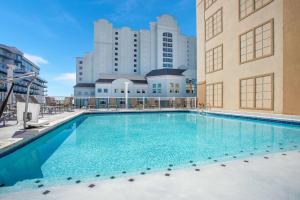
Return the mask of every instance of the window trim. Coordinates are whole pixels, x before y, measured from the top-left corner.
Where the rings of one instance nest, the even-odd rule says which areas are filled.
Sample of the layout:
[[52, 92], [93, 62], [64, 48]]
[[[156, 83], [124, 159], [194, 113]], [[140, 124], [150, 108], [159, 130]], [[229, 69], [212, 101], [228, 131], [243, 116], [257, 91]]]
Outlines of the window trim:
[[[208, 74], [223, 70], [224, 60], [223, 62], [224, 52], [223, 43], [221, 44], [216, 46], [210, 49], [205, 52], [205, 73]], [[214, 70], [214, 53], [212, 54], [213, 56], [212, 61], [213, 59], [213, 71], [209, 72], [207, 72], [207, 63], [206, 54], [210, 51], [214, 52], [214, 50], [218, 48], [221, 47], [222, 57], [222, 67], [220, 69]]]
[[[220, 8], [212, 14], [206, 19], [205, 20], [204, 25], [205, 23], [205, 41], [207, 42], [212, 39], [216, 37], [222, 33], [223, 33], [223, 7]], [[212, 28], [213, 35], [212, 37], [208, 39], [207, 36], [206, 32], [207, 26], [206, 28], [206, 23], [210, 18], [214, 18], [212, 17], [219, 12], [220, 10], [221, 12], [221, 31], [215, 35], [214, 32], [214, 25]], [[212, 23], [213, 25], [213, 20]]]
[[255, 0], [251, 0], [253, 1], [253, 12], [249, 13], [250, 14], [243, 16], [245, 17], [241, 17], [241, 8], [240, 10], [241, 6], [241, 0], [239, 0], [238, 6], [239, 12], [239, 20], [240, 22], [250, 16], [263, 8], [267, 6], [273, 2], [275, 1], [273, 0], [272, 0], [266, 4], [261, 7], [257, 9], [255, 9]]
[[213, 99], [212, 101], [214, 105], [214, 95], [215, 97], [214, 93], [214, 89], [215, 85], [220, 84], [222, 85], [222, 95], [221, 100], [222, 98], [221, 106], [208, 105], [212, 108], [223, 108], [224, 102], [223, 103], [224, 99], [224, 86], [223, 81], [219, 81], [221, 82], [218, 82], [206, 84], [205, 91], [205, 103], [207, 103], [207, 87], [213, 85]]
[[[274, 22], [274, 18], [273, 18], [269, 20], [248, 30], [239, 35], [239, 65], [240, 65], [251, 62], [262, 59], [269, 57], [274, 56]], [[257, 58], [256, 57], [256, 47], [255, 30], [258, 28], [267, 24], [270, 23], [271, 23], [271, 53], [269, 55], [265, 55], [261, 57]], [[253, 58], [244, 62], [241, 62], [241, 36], [250, 32], [251, 32], [252, 32], [253, 36]]]
[[217, 0], [212, 0], [212, 4], [207, 7], [206, 6], [206, 0], [204, 2], [204, 9], [205, 11], [211, 7], [216, 1], [217, 3]]
[[[239, 109], [247, 110], [257, 110], [270, 111], [274, 111], [274, 71], [273, 73], [269, 73], [260, 75], [252, 76], [239, 79]], [[257, 108], [256, 105], [256, 78], [268, 77], [266, 76], [271, 76], [271, 108]], [[247, 80], [249, 79], [254, 79], [253, 90], [253, 108], [246, 107], [242, 107], [241, 104], [241, 83], [243, 80]]]

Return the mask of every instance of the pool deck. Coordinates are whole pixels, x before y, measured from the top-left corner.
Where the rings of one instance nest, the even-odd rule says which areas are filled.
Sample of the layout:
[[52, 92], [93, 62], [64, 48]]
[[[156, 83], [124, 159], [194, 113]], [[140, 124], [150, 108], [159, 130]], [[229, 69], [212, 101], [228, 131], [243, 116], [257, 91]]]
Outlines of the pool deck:
[[[36, 200], [41, 199], [52, 200], [63, 200], [67, 199], [78, 200], [87, 199], [92, 200], [96, 199], [125, 200], [141, 200], [166, 199], [175, 200], [180, 199], [197, 200], [201, 199], [210, 200], [265, 200], [269, 199], [276, 200], [300, 200], [300, 151], [288, 151], [290, 152], [270, 154], [263, 156], [255, 156], [244, 159], [238, 159], [230, 161], [203, 166], [190, 167], [168, 171], [155, 172], [143, 175], [138, 175], [98, 181], [88, 182], [83, 181], [77, 184], [72, 180], [74, 184], [51, 187], [45, 186], [41, 188], [33, 189], [21, 192], [10, 192], [6, 194], [0, 194], [0, 199], [5, 200]], [[167, 172], [170, 176], [165, 176]], [[134, 179], [132, 182], [128, 179]]]
[[[173, 169], [172, 171], [150, 172], [144, 175], [139, 175], [124, 177], [117, 177], [113, 180], [101, 180], [90, 182], [81, 181], [78, 185], [73, 179], [73, 184], [50, 187], [46, 185], [40, 188], [28, 190], [20, 192], [10, 192], [6, 194], [0, 194], [0, 199], [6, 200], [23, 199], [21, 200], [50, 199], [79, 199], [142, 199], [203, 199], [207, 200], [212, 199], [226, 199], [230, 200], [241, 199], [256, 199], [261, 200], [270, 199], [274, 200], [283, 199], [295, 200], [300, 198], [300, 150], [281, 153], [269, 154], [266, 156], [254, 156], [244, 159], [236, 159], [231, 161], [196, 167], [189, 167], [182, 169]], [[67, 112], [54, 115], [44, 116], [49, 120], [50, 124], [41, 128], [23, 131], [21, 126], [15, 125], [11, 125], [0, 129], [0, 154], [6, 150], [12, 148], [17, 148], [20, 144], [25, 143], [41, 135], [67, 121], [81, 114], [88, 112], [108, 112], [105, 110], [76, 110], [73, 112]], [[227, 112], [209, 111], [213, 113], [248, 116], [262, 118], [271, 118], [296, 122], [300, 122], [300, 116], [293, 116], [276, 114]], [[132, 110], [118, 110], [118, 112], [132, 112]], [[162, 111], [160, 110], [150, 109], [149, 111]], [[132, 178], [134, 181], [127, 181]], [[109, 112], [117, 112], [112, 110]]]

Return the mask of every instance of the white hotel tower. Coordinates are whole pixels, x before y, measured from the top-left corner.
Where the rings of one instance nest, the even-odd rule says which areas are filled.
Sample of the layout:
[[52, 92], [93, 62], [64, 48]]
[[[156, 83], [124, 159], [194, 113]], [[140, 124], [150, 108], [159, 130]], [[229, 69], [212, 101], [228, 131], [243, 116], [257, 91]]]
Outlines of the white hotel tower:
[[150, 30], [140, 30], [136, 31], [126, 27], [117, 29], [113, 27], [111, 23], [103, 19], [99, 20], [94, 23], [94, 50], [83, 57], [76, 57], [76, 84], [74, 87], [74, 97], [124, 97], [125, 82], [129, 82], [128, 91], [128, 95], [132, 97], [150, 96], [171, 97], [183, 97], [196, 96], [196, 41], [195, 37], [189, 37], [182, 35], [175, 19], [169, 15], [157, 16], [157, 22], [150, 22]]

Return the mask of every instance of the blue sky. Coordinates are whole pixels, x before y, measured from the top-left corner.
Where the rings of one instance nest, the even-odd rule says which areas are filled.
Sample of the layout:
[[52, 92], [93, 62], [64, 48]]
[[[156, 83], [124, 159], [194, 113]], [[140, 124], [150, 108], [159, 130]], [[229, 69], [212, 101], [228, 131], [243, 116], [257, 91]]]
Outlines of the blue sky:
[[38, 64], [41, 68], [41, 76], [48, 81], [48, 95], [54, 95], [58, 96], [71, 95], [73, 92], [75, 65], [75, 57], [80, 56], [93, 49], [93, 22], [98, 19], [105, 18], [112, 22], [115, 27], [129, 26], [133, 29], [149, 29], [149, 22], [156, 21], [156, 17], [166, 13], [175, 16], [181, 28], [182, 33], [193, 36], [195, 35], [195, 0], [25, 0], [0, 0], [0, 43], [16, 47], [25, 53], [27, 57]]

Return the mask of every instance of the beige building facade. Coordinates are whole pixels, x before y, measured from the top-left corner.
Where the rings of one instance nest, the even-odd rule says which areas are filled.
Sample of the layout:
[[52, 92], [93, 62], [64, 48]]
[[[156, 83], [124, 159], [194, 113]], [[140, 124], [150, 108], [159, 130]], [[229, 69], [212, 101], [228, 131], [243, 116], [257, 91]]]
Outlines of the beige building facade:
[[290, 114], [300, 114], [300, 0], [196, 0], [197, 18], [197, 93], [199, 104], [205, 104], [213, 109], [240, 111], [266, 112]]

